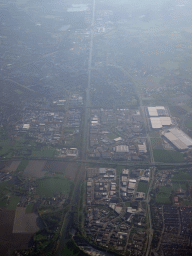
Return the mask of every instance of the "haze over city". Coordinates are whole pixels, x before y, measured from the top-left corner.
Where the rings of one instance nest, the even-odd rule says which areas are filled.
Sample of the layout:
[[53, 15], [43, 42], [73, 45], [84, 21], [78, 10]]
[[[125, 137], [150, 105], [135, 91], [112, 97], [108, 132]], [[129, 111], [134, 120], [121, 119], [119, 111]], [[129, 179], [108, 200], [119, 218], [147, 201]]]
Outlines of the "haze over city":
[[0, 0], [0, 221], [0, 255], [19, 256], [30, 255], [55, 256], [84, 255], [139, 255], [153, 256], [192, 255], [192, 249], [192, 74], [192, 2], [188, 0], [82, 0]]

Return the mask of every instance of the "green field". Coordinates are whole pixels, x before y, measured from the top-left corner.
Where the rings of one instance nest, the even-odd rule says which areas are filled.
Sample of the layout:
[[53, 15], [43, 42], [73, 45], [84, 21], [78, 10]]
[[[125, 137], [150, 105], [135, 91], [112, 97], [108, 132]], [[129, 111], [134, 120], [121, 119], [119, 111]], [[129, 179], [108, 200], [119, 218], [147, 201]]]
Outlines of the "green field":
[[191, 129], [192, 127], [192, 121], [188, 120], [184, 122], [184, 123], [186, 127]]
[[2, 140], [1, 138], [0, 143], [0, 156], [2, 156], [8, 154], [8, 153], [10, 149], [10, 145], [8, 144], [10, 144], [10, 140]]
[[143, 182], [140, 181], [138, 185], [137, 192], [143, 192], [147, 194], [149, 187], [149, 183]]
[[162, 186], [163, 187], [159, 187], [159, 190], [155, 197], [155, 201], [158, 203], [164, 204], [171, 203], [170, 196], [172, 191], [172, 187], [168, 187]]
[[20, 199], [20, 197], [16, 196], [12, 196], [10, 200], [9, 204], [7, 208], [9, 209], [7, 210], [15, 210]]
[[65, 246], [62, 251], [62, 256], [77, 256], [80, 254], [78, 253], [74, 253], [74, 251], [70, 249], [66, 246]]
[[26, 208], [26, 213], [31, 213], [33, 209], [34, 203], [29, 203]]
[[107, 137], [112, 140], [115, 140], [113, 139], [120, 137], [118, 136], [117, 135], [113, 133], [109, 133], [108, 135], [107, 133]]
[[16, 172], [23, 172], [27, 166], [29, 162], [28, 160], [22, 160], [16, 170]]
[[154, 148], [158, 149], [162, 149], [163, 148], [162, 143], [162, 139], [159, 137], [155, 137], [157, 138], [151, 138], [151, 143], [153, 148], [156, 149]]
[[46, 178], [39, 180], [37, 184], [38, 184], [36, 191], [39, 196], [43, 196], [52, 197], [57, 194], [59, 193], [63, 193], [68, 194], [70, 193], [72, 183], [68, 180], [69, 179], [54, 177], [56, 178]]
[[185, 183], [177, 182], [173, 182], [172, 184], [172, 188], [175, 190], [181, 189], [180, 188], [185, 190], [186, 188], [186, 184]]
[[191, 181], [192, 180], [192, 176], [189, 174], [185, 172], [179, 172], [179, 174], [176, 174], [172, 179], [172, 181]]
[[31, 157], [38, 158], [45, 158], [43, 157], [48, 158], [53, 157], [55, 152], [55, 149], [51, 147], [44, 147], [40, 150], [36, 150], [32, 151]]
[[160, 150], [154, 149], [153, 152], [153, 154], [155, 162], [173, 163], [179, 163], [184, 161], [184, 158], [182, 153], [176, 151], [170, 150]]

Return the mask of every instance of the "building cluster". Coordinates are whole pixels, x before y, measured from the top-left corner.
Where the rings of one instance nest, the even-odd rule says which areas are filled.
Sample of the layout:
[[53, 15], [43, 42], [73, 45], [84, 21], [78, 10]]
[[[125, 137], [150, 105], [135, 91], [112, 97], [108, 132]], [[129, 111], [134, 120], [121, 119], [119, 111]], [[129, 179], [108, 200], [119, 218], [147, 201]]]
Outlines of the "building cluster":
[[100, 168], [89, 168], [87, 171], [87, 204], [105, 204], [110, 202], [111, 201], [116, 201], [117, 199], [116, 195], [117, 189], [116, 174], [116, 170], [114, 169]]
[[[121, 253], [126, 251], [128, 254], [138, 249], [138, 255], [142, 255], [144, 248], [145, 242], [146, 214], [145, 209], [142, 209], [141, 202], [145, 197], [145, 193], [137, 192], [137, 186], [138, 182], [149, 182], [150, 173], [150, 169], [142, 170], [135, 170], [123, 169], [121, 176], [117, 178], [116, 170], [109, 168], [87, 168], [87, 187], [86, 191], [87, 195], [87, 213], [85, 221], [85, 228], [87, 237], [92, 241], [106, 248], [111, 248], [116, 251]], [[131, 229], [133, 228], [138, 229], [134, 236], [132, 236]], [[129, 206], [126, 205], [126, 201], [129, 201]], [[125, 189], [126, 187], [126, 192], [121, 191]], [[142, 236], [139, 237], [140, 231]], [[132, 243], [129, 242], [131, 238]]]
[[137, 161], [144, 160], [148, 159], [148, 154], [146, 142], [146, 139], [143, 138], [144, 134], [143, 121], [139, 111], [132, 110], [126, 109], [119, 109], [115, 111], [111, 109], [92, 109], [91, 115], [90, 126], [90, 142], [89, 157], [97, 159], [101, 158], [105, 159], [122, 160], [128, 160]]
[[60, 140], [61, 136], [62, 125], [65, 117], [65, 113], [63, 112], [56, 112], [40, 110], [33, 110], [29, 109], [31, 110], [26, 110], [23, 114], [22, 118], [16, 126], [15, 129], [16, 133], [16, 137], [28, 132], [29, 136], [33, 137], [34, 138], [39, 142], [44, 143], [55, 144]]
[[120, 189], [121, 193], [121, 197], [123, 201], [127, 201], [135, 199], [136, 200], [144, 200], [146, 196], [144, 192], [137, 192], [137, 189], [139, 182], [144, 183], [149, 183], [150, 177], [150, 169], [143, 170], [141, 169], [132, 170], [131, 172], [127, 169], [123, 169], [121, 175]]
[[[103, 208], [95, 206], [96, 207], [87, 206], [87, 214], [85, 220], [85, 225], [86, 235], [88, 239], [98, 245], [106, 248], [110, 248], [110, 250], [120, 253], [124, 253], [125, 251], [129, 255], [132, 251], [137, 250], [141, 253], [136, 255], [141, 255], [144, 251], [146, 233], [145, 233], [144, 229], [146, 221], [144, 213], [141, 209], [137, 209], [137, 206], [133, 205], [133, 207], [123, 208], [119, 203], [119, 206], [115, 206], [112, 204], [110, 208], [104, 207]], [[133, 224], [129, 221], [125, 221], [131, 214], [135, 216], [133, 219]], [[137, 229], [133, 227], [135, 226], [139, 227], [135, 233], [132, 237], [132, 229]], [[132, 210], [132, 213], [129, 211]], [[121, 213], [119, 213], [121, 209]]]
[[173, 255], [173, 250], [175, 255], [189, 255], [192, 253], [191, 234], [191, 223], [190, 225], [192, 219], [191, 215], [192, 207], [182, 207], [168, 206], [164, 205], [165, 206], [153, 207], [152, 211], [153, 215], [152, 222], [153, 220], [153, 229], [155, 230], [152, 242], [152, 248], [154, 252], [162, 253], [165, 255]]

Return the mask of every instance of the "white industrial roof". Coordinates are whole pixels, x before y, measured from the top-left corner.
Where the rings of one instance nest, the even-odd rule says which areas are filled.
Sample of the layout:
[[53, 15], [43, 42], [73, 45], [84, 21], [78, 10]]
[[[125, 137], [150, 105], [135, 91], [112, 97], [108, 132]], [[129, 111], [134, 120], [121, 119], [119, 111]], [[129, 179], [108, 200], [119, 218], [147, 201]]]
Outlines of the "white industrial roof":
[[129, 149], [127, 145], [119, 145], [115, 147], [116, 152], [122, 153], [129, 152]]
[[151, 116], [158, 117], [158, 111], [156, 110], [165, 110], [165, 107], [163, 106], [158, 106], [154, 107], [148, 107], [148, 110], [149, 116], [153, 117]]
[[191, 146], [192, 146], [192, 139], [186, 134], [182, 131], [176, 128], [171, 128], [173, 129], [169, 129], [169, 131], [163, 134], [172, 144], [180, 150], [184, 150]]
[[147, 152], [147, 148], [145, 143], [141, 144], [138, 144], [139, 153], [140, 152], [146, 153]]
[[168, 126], [172, 124], [171, 118], [169, 117], [159, 117], [159, 118], [161, 122], [162, 126]]
[[180, 130], [176, 128], [171, 128], [173, 129], [168, 130], [173, 134], [179, 139], [187, 146], [190, 147], [188, 146], [192, 146], [192, 139], [186, 134], [181, 130]]
[[159, 129], [163, 127], [164, 126], [169, 126], [173, 123], [172, 122], [170, 117], [150, 117], [151, 125], [153, 129]]
[[30, 124], [23, 124], [23, 129], [29, 129], [30, 128]]
[[152, 128], [154, 129], [158, 129], [162, 128], [162, 124], [160, 119], [157, 117], [151, 117], [150, 119]]

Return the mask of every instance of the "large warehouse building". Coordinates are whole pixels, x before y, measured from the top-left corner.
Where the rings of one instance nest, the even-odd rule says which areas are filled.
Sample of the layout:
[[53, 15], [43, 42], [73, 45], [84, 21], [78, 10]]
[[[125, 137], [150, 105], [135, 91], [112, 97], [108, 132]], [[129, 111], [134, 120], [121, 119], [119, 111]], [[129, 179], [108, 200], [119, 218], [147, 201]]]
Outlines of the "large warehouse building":
[[159, 106], [155, 107], [148, 107], [148, 112], [150, 120], [151, 126], [154, 129], [160, 129], [164, 127], [168, 127], [168, 126], [172, 125], [172, 123], [171, 119], [168, 115], [167, 111], [164, 106]]
[[188, 149], [190, 147], [192, 147], [192, 138], [191, 138], [186, 134], [182, 131], [176, 128], [171, 128], [173, 129], [169, 129], [167, 132], [163, 133], [162, 134], [164, 138], [178, 150], [180, 151], [184, 151]]
[[150, 117], [168, 116], [166, 115], [168, 115], [167, 111], [164, 106], [157, 106], [155, 107], [148, 107], [148, 113]]

